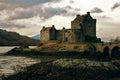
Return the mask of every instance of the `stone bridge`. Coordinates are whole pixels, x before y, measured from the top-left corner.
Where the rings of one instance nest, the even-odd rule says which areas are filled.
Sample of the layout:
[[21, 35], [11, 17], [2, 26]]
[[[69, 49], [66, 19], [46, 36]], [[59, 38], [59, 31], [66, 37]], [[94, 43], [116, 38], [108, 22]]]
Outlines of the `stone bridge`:
[[96, 50], [97, 51], [103, 52], [103, 53], [107, 54], [112, 57], [116, 56], [120, 56], [120, 43], [97, 43], [99, 44], [95, 44]]
[[59, 51], [57, 50], [62, 51], [66, 50], [71, 51], [84, 52], [85, 50], [90, 49], [94, 52], [94, 51], [104, 53], [106, 57], [107, 56], [119, 56], [120, 58], [120, 43], [74, 43], [76, 44], [72, 43], [60, 43], [60, 44], [57, 42], [50, 42], [44, 46], [48, 47], [45, 49], [52, 51]]

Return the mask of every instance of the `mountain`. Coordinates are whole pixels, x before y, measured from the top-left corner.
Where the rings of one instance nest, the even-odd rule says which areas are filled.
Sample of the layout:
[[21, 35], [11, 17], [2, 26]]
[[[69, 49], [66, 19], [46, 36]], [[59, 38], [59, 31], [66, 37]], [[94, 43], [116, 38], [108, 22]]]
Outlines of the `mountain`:
[[5, 30], [0, 29], [0, 46], [35, 46], [39, 44], [39, 41], [37, 40], [35, 40], [26, 36], [23, 36], [15, 32], [9, 32]]
[[32, 39], [39, 40], [40, 40], [40, 35], [38, 34], [34, 36], [33, 35]]

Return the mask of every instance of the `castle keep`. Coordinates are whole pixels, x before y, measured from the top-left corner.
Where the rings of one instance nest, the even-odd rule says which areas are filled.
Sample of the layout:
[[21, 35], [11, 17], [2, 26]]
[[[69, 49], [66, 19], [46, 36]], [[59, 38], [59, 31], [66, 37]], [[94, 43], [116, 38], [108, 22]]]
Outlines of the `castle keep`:
[[90, 12], [86, 12], [88, 13], [84, 15], [77, 15], [75, 19], [72, 21], [71, 22], [71, 29], [65, 29], [65, 28], [64, 26], [62, 30], [57, 30], [53, 24], [51, 27], [47, 27], [43, 26], [42, 30], [40, 32], [41, 38], [41, 42], [45, 42], [53, 40], [57, 40], [61, 42], [76, 43], [91, 42], [100, 42], [100, 38], [99, 40], [96, 36], [96, 19], [93, 19], [90, 14]]

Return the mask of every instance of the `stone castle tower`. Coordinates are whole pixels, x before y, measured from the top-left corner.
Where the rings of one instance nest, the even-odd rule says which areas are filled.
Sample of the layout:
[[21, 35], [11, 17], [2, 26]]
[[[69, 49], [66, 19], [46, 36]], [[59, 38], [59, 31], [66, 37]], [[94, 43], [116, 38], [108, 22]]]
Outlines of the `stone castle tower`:
[[88, 42], [100, 42], [100, 38], [99, 40], [96, 36], [96, 19], [93, 19], [90, 14], [90, 12], [86, 12], [88, 13], [84, 15], [77, 15], [75, 19], [72, 21], [71, 22], [71, 29], [65, 29], [64, 26], [62, 30], [56, 30], [55, 26], [54, 25], [50, 27], [46, 27], [44, 26], [42, 30], [40, 32], [41, 38], [41, 42], [45, 42], [53, 40], [57, 40], [63, 42], [73, 43], [77, 43], [81, 42], [79, 43]]

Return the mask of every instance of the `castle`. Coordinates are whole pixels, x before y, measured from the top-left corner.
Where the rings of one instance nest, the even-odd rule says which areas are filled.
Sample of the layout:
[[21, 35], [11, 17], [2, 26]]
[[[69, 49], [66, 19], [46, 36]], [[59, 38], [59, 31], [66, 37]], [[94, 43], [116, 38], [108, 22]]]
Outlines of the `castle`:
[[57, 30], [53, 24], [51, 27], [47, 27], [43, 26], [42, 30], [40, 32], [41, 38], [41, 42], [45, 42], [50, 41], [57, 40], [61, 42], [76, 43], [92, 42], [100, 42], [101, 40], [96, 37], [96, 22], [97, 20], [92, 18], [90, 14], [90, 12], [86, 12], [88, 13], [84, 15], [77, 15], [75, 19], [72, 21], [71, 22], [71, 29], [65, 29], [65, 28], [64, 26], [62, 30]]

